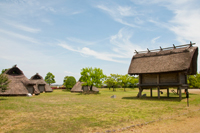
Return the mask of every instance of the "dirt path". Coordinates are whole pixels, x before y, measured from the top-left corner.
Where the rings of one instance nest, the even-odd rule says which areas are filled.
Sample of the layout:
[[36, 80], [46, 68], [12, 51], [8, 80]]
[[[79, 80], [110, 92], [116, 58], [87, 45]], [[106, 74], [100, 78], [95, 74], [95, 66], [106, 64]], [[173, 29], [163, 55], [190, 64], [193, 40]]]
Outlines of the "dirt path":
[[173, 118], [174, 119], [163, 120], [146, 125], [138, 127], [132, 128], [129, 129], [125, 131], [121, 131], [121, 132], [126, 133], [132, 132], [137, 133], [200, 133], [200, 111], [196, 111], [188, 114]]

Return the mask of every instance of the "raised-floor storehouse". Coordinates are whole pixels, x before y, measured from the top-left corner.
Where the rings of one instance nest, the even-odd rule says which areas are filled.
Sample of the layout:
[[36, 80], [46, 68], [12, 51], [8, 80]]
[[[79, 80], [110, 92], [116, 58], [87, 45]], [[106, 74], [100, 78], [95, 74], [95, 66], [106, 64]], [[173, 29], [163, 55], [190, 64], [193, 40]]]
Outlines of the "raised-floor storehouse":
[[197, 66], [198, 48], [193, 46], [195, 44], [190, 42], [190, 44], [183, 45], [177, 46], [173, 45], [173, 47], [156, 49], [157, 50], [150, 50], [138, 52], [136, 51], [131, 61], [131, 63], [129, 67], [128, 74], [133, 75], [139, 75], [139, 85], [138, 83], [139, 90], [138, 97], [142, 97], [141, 96], [143, 89], [150, 89], [150, 93], [152, 98], [152, 88], [157, 88], [158, 94], [158, 98], [160, 98], [160, 89], [167, 89], [167, 95], [169, 98], [169, 89], [170, 87], [174, 87], [178, 89], [179, 93], [179, 98], [182, 99], [181, 90], [185, 89], [186, 92], [188, 89], [187, 79], [187, 75], [192, 75], [196, 74], [197, 70]]

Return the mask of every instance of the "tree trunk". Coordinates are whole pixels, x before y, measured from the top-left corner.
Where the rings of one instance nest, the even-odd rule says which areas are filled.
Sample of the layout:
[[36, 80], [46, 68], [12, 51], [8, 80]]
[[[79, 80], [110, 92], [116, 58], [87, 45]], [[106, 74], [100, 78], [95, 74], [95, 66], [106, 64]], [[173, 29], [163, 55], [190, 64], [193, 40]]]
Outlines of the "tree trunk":
[[110, 86], [109, 89], [110, 91]]
[[90, 86], [90, 91], [92, 91], [92, 89], [93, 85]]
[[124, 91], [126, 91], [125, 88], [124, 86]]

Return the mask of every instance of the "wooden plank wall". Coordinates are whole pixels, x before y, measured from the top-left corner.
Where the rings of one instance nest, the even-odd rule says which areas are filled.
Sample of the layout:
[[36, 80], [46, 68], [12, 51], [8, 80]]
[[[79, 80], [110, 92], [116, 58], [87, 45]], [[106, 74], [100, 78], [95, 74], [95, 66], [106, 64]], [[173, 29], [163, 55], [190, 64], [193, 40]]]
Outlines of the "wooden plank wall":
[[184, 73], [180, 73], [176, 72], [174, 73], [168, 73], [152, 74], [141, 74], [140, 77], [140, 84], [154, 84], [161, 83], [159, 84], [166, 83], [180, 83], [187, 84], [187, 77]]

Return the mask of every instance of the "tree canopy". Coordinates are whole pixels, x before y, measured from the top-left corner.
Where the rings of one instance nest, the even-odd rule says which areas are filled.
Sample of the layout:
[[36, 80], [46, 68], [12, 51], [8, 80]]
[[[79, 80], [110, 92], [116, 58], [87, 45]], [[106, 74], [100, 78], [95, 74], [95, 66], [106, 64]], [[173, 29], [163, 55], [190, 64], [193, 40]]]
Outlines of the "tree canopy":
[[1, 74], [2, 74], [7, 70], [9, 69], [2, 69]]
[[55, 78], [54, 80], [55, 76], [50, 72], [49, 71], [45, 77], [45, 82], [47, 82], [50, 86], [50, 84], [55, 83]]
[[139, 82], [139, 81], [138, 77], [130, 76], [129, 81], [130, 86], [134, 88], [135, 87], [136, 87]]
[[5, 92], [5, 90], [9, 89], [8, 86], [8, 85], [10, 82], [8, 79], [8, 77], [6, 75], [0, 74], [0, 90], [1, 92]]
[[111, 86], [112, 88], [114, 84], [114, 79], [110, 76], [106, 76], [104, 83], [106, 84], [110, 91]]
[[76, 83], [76, 79], [72, 76], [66, 76], [63, 81], [64, 81], [63, 85], [67, 88], [65, 89], [71, 89]]
[[125, 88], [130, 87], [135, 87], [138, 82], [138, 77], [131, 76], [127, 74], [126, 75], [110, 74], [110, 76], [107, 76], [104, 82], [110, 90], [111, 86], [112, 87], [114, 92], [115, 88], [119, 87], [120, 86], [124, 88], [124, 92], [125, 90]]
[[130, 81], [131, 79], [130, 80], [131, 77], [127, 74], [125, 75], [119, 75], [120, 84], [124, 89], [125, 92], [125, 89]]
[[100, 87], [101, 86], [103, 81], [105, 77], [104, 73], [103, 75], [103, 70], [99, 68], [85, 67], [87, 68], [82, 68], [81, 71], [81, 76], [80, 81], [83, 82], [85, 82], [81, 85], [91, 86], [90, 89], [91, 92], [92, 90], [92, 86]]
[[200, 88], [200, 73], [195, 74], [197, 75], [190, 75], [188, 76], [188, 80], [187, 80], [190, 88]]
[[64, 83], [65, 83], [69, 76], [65, 76], [63, 82], [63, 85], [66, 85]]

